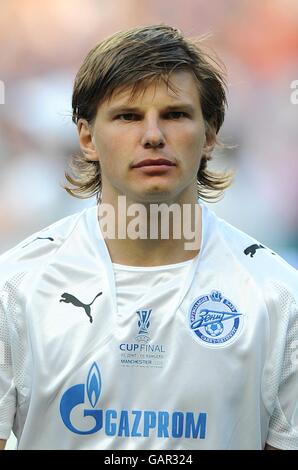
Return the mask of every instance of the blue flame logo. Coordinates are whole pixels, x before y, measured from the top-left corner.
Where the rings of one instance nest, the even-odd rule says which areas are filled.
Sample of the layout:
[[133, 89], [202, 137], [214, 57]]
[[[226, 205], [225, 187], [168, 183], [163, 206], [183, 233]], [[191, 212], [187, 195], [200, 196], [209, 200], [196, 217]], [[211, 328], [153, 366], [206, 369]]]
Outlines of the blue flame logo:
[[[64, 392], [60, 402], [60, 413], [63, 423], [71, 432], [82, 435], [93, 434], [102, 428], [103, 422], [103, 411], [98, 409], [94, 409], [98, 402], [101, 390], [101, 377], [99, 369], [96, 363], [94, 362], [91, 367], [88, 374], [86, 384], [77, 384], [72, 386]], [[91, 428], [86, 430], [85, 428], [81, 429], [85, 417], [92, 417], [94, 422]], [[77, 420], [75, 425], [72, 421], [72, 412], [77, 406], [81, 413], [81, 419]], [[86, 400], [88, 395], [89, 402]], [[91, 403], [92, 409], [89, 408]]]
[[90, 403], [93, 408], [95, 407], [99, 399], [101, 388], [101, 380], [100, 373], [98, 367], [95, 362], [94, 362], [88, 374], [87, 383], [87, 390], [88, 398]]

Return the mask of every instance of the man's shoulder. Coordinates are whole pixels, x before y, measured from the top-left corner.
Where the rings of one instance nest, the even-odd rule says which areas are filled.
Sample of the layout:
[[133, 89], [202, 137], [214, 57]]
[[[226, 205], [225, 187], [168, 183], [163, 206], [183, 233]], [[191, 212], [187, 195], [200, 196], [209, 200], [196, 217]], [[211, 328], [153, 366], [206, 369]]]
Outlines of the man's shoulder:
[[56, 254], [75, 229], [80, 219], [87, 210], [79, 212], [61, 219], [50, 225], [31, 235], [4, 253], [0, 255], [0, 285], [3, 285], [8, 278], [21, 272], [25, 273], [33, 272], [39, 269], [41, 265], [44, 265], [51, 256]]
[[293, 267], [281, 256], [264, 243], [260, 241], [224, 220], [216, 216], [217, 222], [217, 228], [216, 232], [220, 238], [225, 248], [226, 252], [230, 254], [230, 259], [240, 266], [247, 270], [259, 285], [264, 285], [270, 282], [277, 282], [288, 286], [292, 290], [297, 293], [298, 300], [298, 271]]

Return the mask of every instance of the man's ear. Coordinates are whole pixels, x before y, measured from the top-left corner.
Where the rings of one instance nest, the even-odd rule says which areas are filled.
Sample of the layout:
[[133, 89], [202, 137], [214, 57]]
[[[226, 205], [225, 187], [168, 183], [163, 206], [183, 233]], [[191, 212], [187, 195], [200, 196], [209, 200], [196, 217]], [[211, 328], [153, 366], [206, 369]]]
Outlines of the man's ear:
[[214, 126], [206, 121], [205, 122], [205, 130], [206, 128], [205, 134], [206, 140], [203, 149], [204, 154], [208, 157], [212, 152], [216, 144], [216, 132]]
[[79, 118], [77, 125], [79, 136], [79, 140], [81, 149], [84, 154], [89, 161], [99, 161], [99, 158], [92, 133], [92, 129], [86, 119]]

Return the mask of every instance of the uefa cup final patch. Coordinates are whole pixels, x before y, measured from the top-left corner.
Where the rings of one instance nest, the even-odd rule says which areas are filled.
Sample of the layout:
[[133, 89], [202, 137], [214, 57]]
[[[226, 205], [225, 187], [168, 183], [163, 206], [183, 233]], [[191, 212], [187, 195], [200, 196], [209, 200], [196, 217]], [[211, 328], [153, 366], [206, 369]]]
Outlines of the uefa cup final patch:
[[200, 343], [210, 347], [214, 347], [227, 346], [235, 340], [239, 334], [242, 328], [244, 320], [244, 315], [238, 311], [235, 305], [220, 292], [214, 290], [210, 294], [201, 296], [192, 303], [189, 316], [189, 326], [195, 337]]

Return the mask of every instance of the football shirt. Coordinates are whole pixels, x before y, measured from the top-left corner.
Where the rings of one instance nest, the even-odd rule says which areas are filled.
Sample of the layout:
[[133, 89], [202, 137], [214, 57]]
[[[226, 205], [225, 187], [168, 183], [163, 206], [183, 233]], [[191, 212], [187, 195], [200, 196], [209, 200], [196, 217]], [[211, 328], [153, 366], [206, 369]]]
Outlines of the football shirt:
[[298, 449], [298, 273], [277, 255], [252, 238], [228, 224], [202, 204], [202, 243], [199, 255], [188, 262], [146, 269], [113, 265], [97, 220], [97, 207], [91, 208], [62, 220], [29, 238], [0, 257], [0, 345], [0, 438], [7, 439], [13, 427], [21, 449], [262, 449], [266, 442], [281, 449]]

